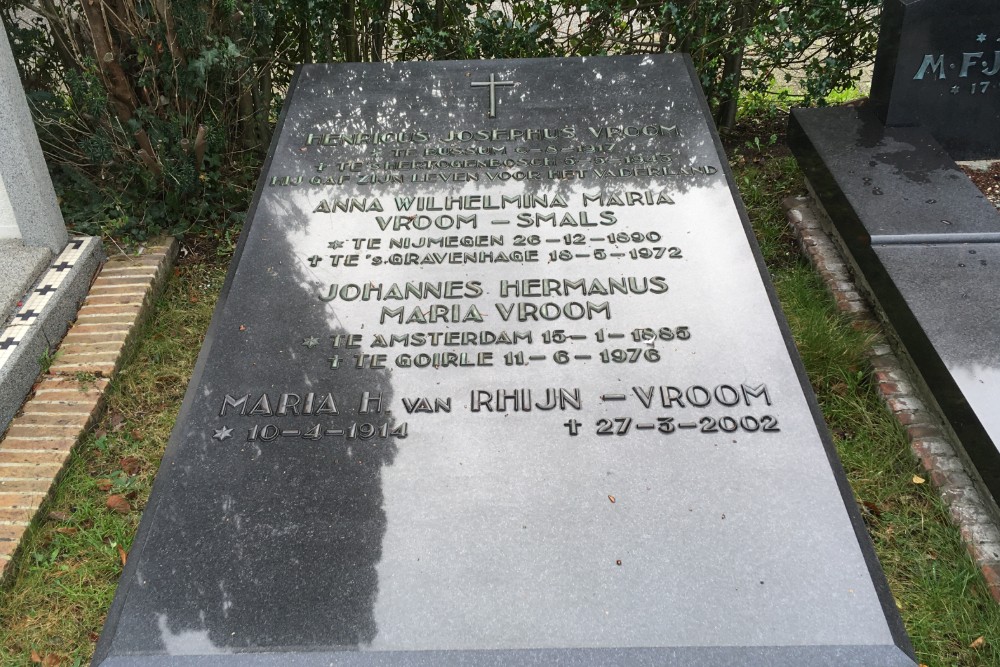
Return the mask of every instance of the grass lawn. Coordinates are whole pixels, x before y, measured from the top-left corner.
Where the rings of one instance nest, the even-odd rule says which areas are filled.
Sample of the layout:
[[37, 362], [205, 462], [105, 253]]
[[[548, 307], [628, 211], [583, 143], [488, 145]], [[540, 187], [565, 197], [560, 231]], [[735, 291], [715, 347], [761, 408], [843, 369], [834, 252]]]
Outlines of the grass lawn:
[[[753, 221], [771, 273], [851, 483], [921, 663], [931, 667], [1000, 665], [1000, 605], [994, 603], [930, 484], [913, 482], [919, 470], [902, 430], [882, 404], [864, 356], [867, 335], [854, 330], [838, 312], [816, 273], [805, 263], [788, 232], [780, 202], [785, 196], [803, 191], [802, 177], [782, 144], [763, 145], [730, 146], [737, 181]], [[87, 665], [105, 616], [225, 274], [225, 267], [207, 252], [180, 262], [131, 356], [111, 388], [105, 416], [75, 454], [45, 514], [30, 537], [16, 577], [0, 595], [0, 665]], [[112, 510], [105, 505], [110, 494], [125, 495], [130, 505]]]

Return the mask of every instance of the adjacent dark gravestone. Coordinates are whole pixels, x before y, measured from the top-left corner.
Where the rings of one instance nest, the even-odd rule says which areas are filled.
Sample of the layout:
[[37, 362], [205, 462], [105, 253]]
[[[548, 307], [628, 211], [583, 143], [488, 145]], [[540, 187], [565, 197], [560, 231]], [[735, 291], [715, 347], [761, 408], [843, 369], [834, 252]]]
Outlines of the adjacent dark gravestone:
[[303, 66], [292, 86], [255, 202], [94, 659], [97, 665], [387, 664], [913, 665], [908, 641], [781, 317], [694, 74], [682, 56]]
[[996, 408], [1000, 390], [1000, 307], [996, 298], [1000, 288], [1000, 213], [923, 128], [887, 128], [868, 111], [851, 108], [793, 109], [789, 128], [789, 144], [833, 223], [832, 230], [892, 328], [912, 366], [918, 371], [930, 397], [960, 441], [987, 491], [1000, 502], [1000, 413]]
[[889, 126], [922, 125], [939, 141], [954, 159], [967, 160], [1000, 157], [1000, 4], [995, 0], [887, 0], [884, 5], [870, 100], [878, 116]]

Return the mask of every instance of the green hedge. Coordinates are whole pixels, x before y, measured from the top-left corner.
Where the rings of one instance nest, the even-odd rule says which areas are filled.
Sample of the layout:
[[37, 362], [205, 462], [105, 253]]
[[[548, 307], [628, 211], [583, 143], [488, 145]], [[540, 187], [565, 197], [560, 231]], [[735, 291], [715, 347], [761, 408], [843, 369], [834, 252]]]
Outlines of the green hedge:
[[180, 0], [34, 0], [30, 3], [0, 0], [0, 13], [11, 40], [68, 222], [81, 232], [140, 240], [161, 233], [220, 234], [240, 221], [294, 64], [312, 62], [538, 57], [683, 51], [691, 53], [720, 125], [732, 126], [740, 90], [763, 91], [772, 85], [775, 72], [791, 68], [803, 72], [806, 103], [850, 83], [855, 69], [872, 56], [878, 0], [816, 0], [783, 4], [764, 0], [579, 1], [503, 0], [393, 2], [389, 0], [279, 0], [275, 2]]

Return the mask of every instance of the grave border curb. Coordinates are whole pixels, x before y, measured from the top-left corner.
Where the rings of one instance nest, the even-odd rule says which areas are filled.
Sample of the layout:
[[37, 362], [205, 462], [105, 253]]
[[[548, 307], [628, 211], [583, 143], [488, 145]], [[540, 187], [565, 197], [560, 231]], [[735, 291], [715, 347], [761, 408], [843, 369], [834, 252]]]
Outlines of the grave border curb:
[[173, 237], [167, 237], [150, 243], [140, 255], [115, 255], [101, 266], [73, 323], [55, 352], [53, 364], [37, 380], [30, 394], [0, 440], [0, 585], [9, 583], [18, 569], [26, 538], [43, 519], [44, 510], [76, 447], [103, 412], [107, 390], [135, 343], [140, 326], [150, 317], [156, 299], [162, 291], [178, 253], [179, 245]]
[[919, 384], [890, 345], [883, 324], [857, 287], [849, 264], [829, 233], [833, 222], [813, 196], [787, 197], [782, 203], [790, 227], [803, 253], [822, 278], [840, 311], [848, 316], [855, 328], [878, 332], [866, 352], [883, 401], [906, 432], [911, 451], [926, 472], [948, 510], [951, 520], [959, 530], [967, 550], [985, 579], [992, 598], [1000, 604], [1000, 529], [989, 502], [975, 483], [975, 473], [969, 471], [952, 434], [946, 428], [932, 401], [925, 400]]

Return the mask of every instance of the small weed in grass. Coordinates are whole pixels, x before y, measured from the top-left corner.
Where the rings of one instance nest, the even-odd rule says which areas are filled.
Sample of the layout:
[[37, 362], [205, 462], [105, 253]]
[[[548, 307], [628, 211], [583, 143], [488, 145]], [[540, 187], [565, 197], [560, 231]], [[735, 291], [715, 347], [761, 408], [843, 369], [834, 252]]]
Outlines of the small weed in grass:
[[80, 391], [85, 392], [91, 388], [97, 380], [97, 376], [93, 373], [79, 371], [75, 373], [73, 377], [79, 385]]
[[53, 351], [47, 347], [38, 357], [38, 362], [41, 374], [47, 373], [55, 361], [58, 351]]

